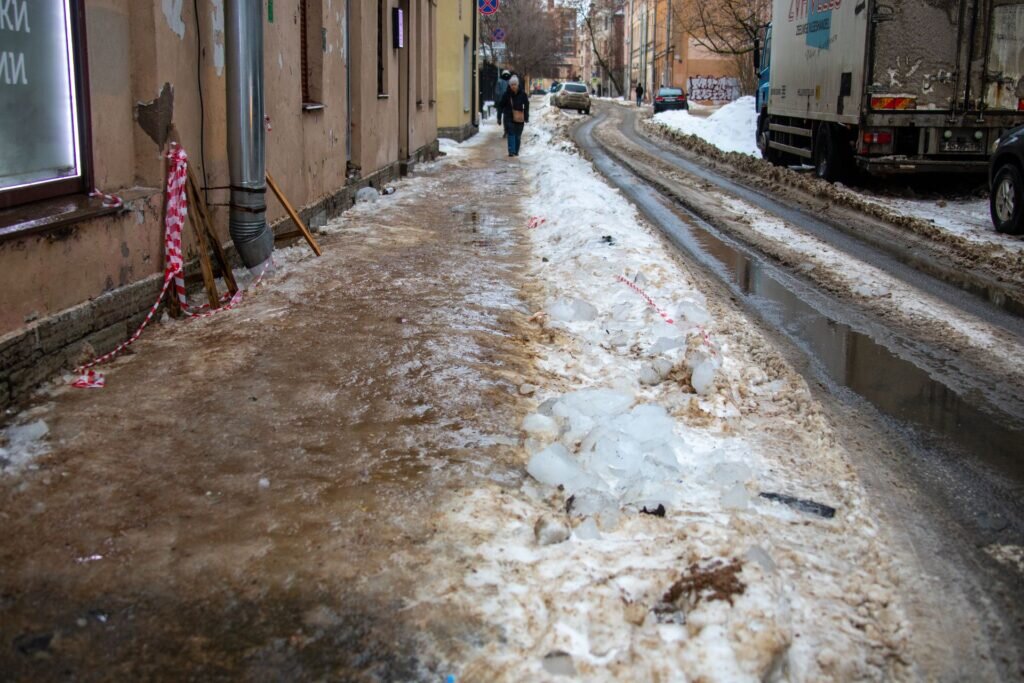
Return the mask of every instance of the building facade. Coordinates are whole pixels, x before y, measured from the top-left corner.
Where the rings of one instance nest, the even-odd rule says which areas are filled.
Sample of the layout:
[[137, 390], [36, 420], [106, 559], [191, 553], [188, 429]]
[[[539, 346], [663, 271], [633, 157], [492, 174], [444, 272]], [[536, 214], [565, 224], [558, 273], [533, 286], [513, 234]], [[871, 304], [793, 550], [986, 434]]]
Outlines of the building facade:
[[[0, 285], [0, 407], [57, 371], [92, 353], [101, 354], [126, 338], [153, 301], [163, 280], [165, 154], [171, 141], [182, 143], [209, 203], [217, 235], [226, 243], [230, 185], [227, 118], [229, 99], [225, 70], [231, 47], [230, 0], [202, 0], [195, 15], [192, 3], [175, 0], [10, 0], [5, 7], [17, 21], [0, 24], [0, 44], [13, 53], [18, 69], [0, 75]], [[270, 0], [237, 3], [248, 11], [261, 11], [266, 170], [314, 226], [348, 207], [357, 187], [383, 182], [436, 152], [436, 2], [430, 0]], [[283, 208], [268, 194], [266, 219], [274, 227], [286, 220]], [[186, 260], [197, 253], [188, 227], [183, 234]], [[121, 202], [88, 196], [95, 187]]]
[[596, 0], [591, 3], [587, 14], [583, 19], [580, 31], [578, 50], [581, 76], [591, 88], [592, 92], [600, 96], [620, 97], [625, 93], [624, 67], [625, 59], [625, 0]]
[[477, 132], [479, 104], [477, 98], [479, 89], [476, 48], [479, 43], [479, 23], [475, 0], [449, 0], [439, 3], [440, 18], [437, 28], [438, 135], [460, 141], [467, 139]]
[[551, 24], [553, 41], [552, 50], [554, 57], [551, 69], [550, 78], [564, 81], [584, 79], [578, 59], [578, 12], [576, 7], [556, 5], [555, 0], [548, 0], [547, 13], [548, 19]]
[[626, 90], [632, 91], [638, 82], [643, 84], [646, 91], [645, 98], [649, 102], [661, 85], [684, 88], [692, 100], [711, 102], [731, 101], [742, 95], [738, 70], [745, 62], [734, 57], [714, 53], [700, 46], [696, 39], [686, 29], [684, 18], [694, 0], [628, 0], [624, 3], [625, 19]]

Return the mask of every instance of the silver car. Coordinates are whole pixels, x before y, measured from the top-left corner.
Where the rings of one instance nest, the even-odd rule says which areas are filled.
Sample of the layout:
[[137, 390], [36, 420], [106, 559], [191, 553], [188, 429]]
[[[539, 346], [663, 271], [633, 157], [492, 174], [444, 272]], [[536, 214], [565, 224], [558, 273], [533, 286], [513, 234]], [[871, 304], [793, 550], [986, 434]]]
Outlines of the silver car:
[[581, 83], [563, 83], [552, 97], [554, 105], [563, 109], [575, 109], [581, 113], [590, 114], [591, 108], [591, 104], [589, 92], [587, 86]]

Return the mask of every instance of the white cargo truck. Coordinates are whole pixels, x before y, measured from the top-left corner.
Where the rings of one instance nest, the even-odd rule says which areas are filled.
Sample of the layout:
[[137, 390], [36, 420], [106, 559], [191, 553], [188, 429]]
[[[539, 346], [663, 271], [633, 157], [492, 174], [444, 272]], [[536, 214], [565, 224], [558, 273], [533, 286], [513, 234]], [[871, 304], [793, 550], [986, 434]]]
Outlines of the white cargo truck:
[[833, 181], [854, 166], [875, 174], [984, 171], [991, 149], [1002, 131], [1024, 122], [1024, 2], [1003, 0], [774, 0], [771, 22], [755, 55], [758, 77], [758, 144], [765, 158], [778, 163], [811, 162], [819, 176]]

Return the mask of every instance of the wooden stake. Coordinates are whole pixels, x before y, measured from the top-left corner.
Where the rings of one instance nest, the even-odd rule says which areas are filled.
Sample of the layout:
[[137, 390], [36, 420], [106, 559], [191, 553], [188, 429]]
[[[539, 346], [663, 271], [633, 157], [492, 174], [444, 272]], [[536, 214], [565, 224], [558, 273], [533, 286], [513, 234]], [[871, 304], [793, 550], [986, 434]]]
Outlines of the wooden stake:
[[219, 298], [209, 253], [209, 247], [206, 230], [203, 224], [201, 212], [198, 207], [198, 198], [194, 188], [191, 183], [187, 183], [187, 191], [189, 202], [194, 210], [188, 212], [195, 237], [196, 237], [200, 264], [205, 287], [211, 308], [217, 308], [220, 304]]
[[322, 252], [311, 233], [268, 172], [266, 178], [268, 184], [275, 195], [282, 204], [293, 222], [294, 222], [313, 251], [318, 257], [322, 255]]
[[209, 210], [201, 193], [198, 181], [194, 175], [191, 167], [188, 167], [188, 184], [193, 198], [190, 202], [201, 221], [218, 264], [226, 283], [230, 294], [234, 295], [238, 290], [237, 282], [234, 277], [232, 268], [225, 252], [214, 230]]

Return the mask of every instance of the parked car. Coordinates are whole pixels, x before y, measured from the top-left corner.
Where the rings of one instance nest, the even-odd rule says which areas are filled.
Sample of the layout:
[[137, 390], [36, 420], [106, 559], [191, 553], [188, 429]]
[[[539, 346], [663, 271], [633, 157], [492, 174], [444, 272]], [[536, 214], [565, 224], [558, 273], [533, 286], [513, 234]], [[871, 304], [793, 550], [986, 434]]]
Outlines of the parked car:
[[654, 98], [653, 110], [655, 114], [663, 111], [672, 110], [688, 110], [688, 101], [685, 93], [681, 88], [665, 87], [661, 87]]
[[998, 138], [991, 157], [989, 169], [990, 203], [991, 216], [995, 229], [999, 232], [1018, 235], [1024, 232], [1024, 125], [1009, 130]]
[[581, 83], [563, 83], [560, 87], [552, 96], [552, 102], [561, 109], [575, 109], [581, 113], [590, 114], [591, 106], [589, 91], [586, 85]]

